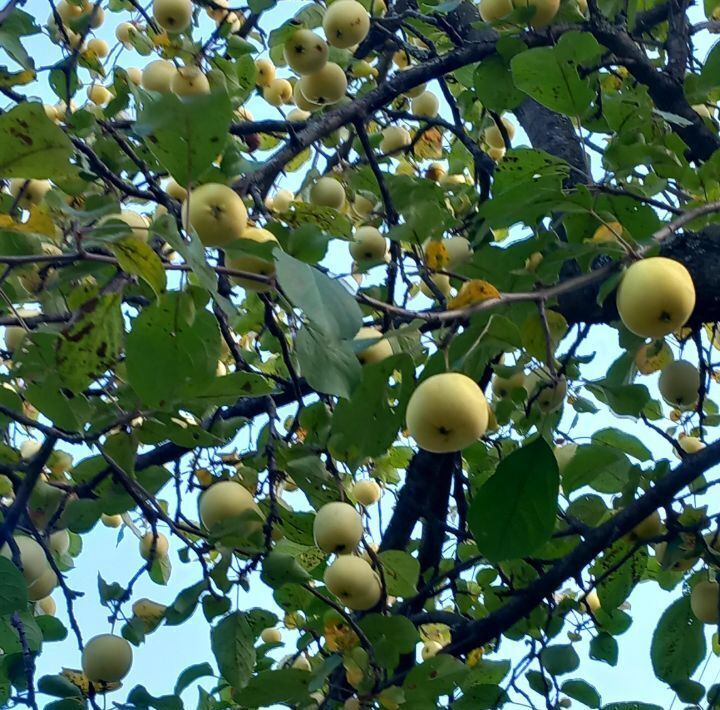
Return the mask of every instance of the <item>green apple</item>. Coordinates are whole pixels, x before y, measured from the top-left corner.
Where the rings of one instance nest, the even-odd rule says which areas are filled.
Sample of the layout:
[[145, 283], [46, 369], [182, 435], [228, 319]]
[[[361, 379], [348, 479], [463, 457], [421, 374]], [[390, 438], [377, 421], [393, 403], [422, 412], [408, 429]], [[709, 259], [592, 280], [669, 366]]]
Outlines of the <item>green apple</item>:
[[313, 532], [316, 546], [327, 553], [334, 553], [342, 555], [350, 554], [357, 548], [363, 533], [362, 518], [356, 509], [347, 503], [339, 502], [328, 502], [319, 509], [314, 519]]
[[240, 238], [247, 225], [247, 211], [241, 197], [228, 186], [218, 183], [207, 183], [192, 190], [183, 204], [182, 209], [183, 224], [186, 230], [193, 228], [204, 245], [210, 247], [222, 247]]
[[327, 568], [324, 574], [324, 581], [327, 588], [334, 595], [347, 607], [356, 611], [366, 611], [377, 605], [381, 598], [382, 590], [378, 576], [369, 564], [363, 559], [350, 555], [341, 555]]
[[82, 655], [82, 669], [87, 678], [93, 683], [113, 683], [120, 682], [129, 672], [132, 665], [133, 656], [131, 646], [124, 638], [111, 634], [102, 634], [94, 637], [86, 643]]
[[694, 409], [699, 397], [700, 381], [700, 373], [695, 365], [685, 360], [677, 360], [670, 363], [661, 371], [658, 383], [659, 392], [667, 404], [682, 410]]
[[355, 0], [336, 0], [326, 10], [323, 20], [323, 29], [329, 43], [335, 47], [346, 49], [358, 44], [367, 36], [370, 28], [370, 17], [364, 6]]

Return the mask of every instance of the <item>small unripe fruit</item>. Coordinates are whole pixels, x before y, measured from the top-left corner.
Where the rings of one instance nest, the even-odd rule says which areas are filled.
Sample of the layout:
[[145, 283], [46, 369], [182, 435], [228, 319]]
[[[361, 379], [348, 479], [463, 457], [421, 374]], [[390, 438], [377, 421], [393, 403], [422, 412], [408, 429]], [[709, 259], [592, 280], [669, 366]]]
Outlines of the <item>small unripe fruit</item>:
[[267, 102], [273, 106], [278, 107], [289, 102], [293, 94], [293, 88], [288, 80], [280, 78], [275, 78], [263, 89], [263, 97]]
[[[46, 570], [51, 569], [42, 546], [33, 539], [27, 536], [21, 535], [14, 535], [13, 538], [18, 548], [23, 576], [28, 584], [31, 584], [39, 578]], [[12, 560], [13, 558], [10, 547], [7, 542], [0, 550], [0, 556]]]
[[82, 656], [82, 668], [84, 673], [92, 683], [116, 683], [122, 680], [130, 671], [133, 656], [130, 644], [123, 638], [110, 634], [103, 634], [93, 637], [85, 646]]
[[187, 197], [187, 190], [182, 186], [177, 183], [174, 179], [170, 178], [165, 186], [165, 190], [168, 195], [182, 203]]
[[260, 514], [260, 510], [250, 492], [243, 486], [235, 481], [220, 481], [209, 488], [201, 495], [199, 503], [200, 518], [204, 526], [209, 529], [218, 523], [241, 515], [248, 510], [252, 510]]
[[661, 371], [658, 386], [661, 395], [668, 404], [683, 410], [692, 409], [698, 401], [700, 385], [700, 374], [696, 366], [685, 360], [678, 360], [670, 363]]
[[137, 86], [141, 85], [142, 81], [142, 70], [136, 67], [127, 67], [126, 70], [129, 82]]
[[323, 29], [329, 43], [337, 48], [348, 48], [360, 43], [368, 34], [370, 27], [370, 17], [366, 9], [357, 0], [335, 0], [326, 11], [323, 21]]
[[334, 553], [342, 555], [352, 553], [357, 547], [363, 532], [362, 518], [355, 508], [347, 503], [339, 502], [331, 502], [322, 506], [315, 516], [313, 531], [315, 543], [320, 549], [327, 553]]
[[[252, 273], [259, 276], [272, 277], [275, 273], [275, 265], [274, 261], [250, 254], [232, 257], [228, 261], [229, 268]], [[242, 234], [242, 239], [262, 243], [271, 242], [277, 244], [277, 239], [273, 233], [266, 229], [249, 227]], [[246, 289], [258, 292], [266, 292], [272, 290], [271, 284], [238, 276], [232, 276], [230, 280]]]
[[26, 180], [21, 178], [10, 179], [9, 190], [10, 194], [16, 199], [19, 206], [25, 209], [29, 209], [33, 205], [39, 204], [47, 193], [51, 188], [50, 182], [46, 180]]
[[[437, 273], [430, 275], [429, 279], [444, 298], [450, 297], [451, 289], [450, 277], [446, 274]], [[436, 300], [437, 296], [426, 282], [425, 280], [421, 280], [420, 285], [420, 292], [428, 298]]]
[[49, 538], [49, 548], [58, 555], [62, 555], [68, 552], [70, 544], [70, 538], [68, 530], [59, 530], [51, 534]]
[[537, 29], [549, 25], [558, 13], [560, 6], [560, 0], [513, 0], [513, 3], [516, 8], [531, 7], [535, 10], [533, 16], [529, 19], [528, 24], [532, 27]]
[[241, 197], [228, 186], [218, 183], [206, 183], [191, 191], [182, 207], [182, 218], [185, 229], [194, 228], [204, 246], [224, 246], [240, 238], [247, 225], [247, 211]]
[[46, 596], [38, 601], [36, 604], [36, 613], [42, 614], [50, 616], [54, 616], [56, 612], [57, 608], [56, 603], [51, 596]]
[[648, 541], [659, 536], [662, 532], [662, 521], [658, 512], [659, 511], [655, 511], [632, 529], [631, 534], [640, 541]]
[[524, 389], [526, 376], [524, 372], [521, 370], [507, 377], [495, 376], [492, 381], [492, 391], [495, 397], [499, 399], [504, 399], [512, 396], [513, 392], [517, 390]]
[[93, 84], [87, 88], [87, 96], [90, 101], [98, 106], [102, 106], [112, 101], [113, 95], [105, 86], [98, 84]]
[[[486, 143], [493, 148], [501, 149], [505, 149], [506, 147], [502, 134], [497, 125], [493, 123], [494, 124], [485, 129], [483, 136]], [[502, 116], [501, 120], [510, 141], [512, 140], [515, 134], [515, 126], [506, 118]]]
[[479, 11], [483, 21], [488, 22], [494, 21], [507, 16], [513, 11], [513, 5], [511, 0], [481, 0], [479, 6]]
[[423, 646], [421, 653], [422, 660], [426, 661], [436, 656], [439, 651], [443, 649], [443, 645], [436, 641], [427, 641]]
[[121, 526], [123, 522], [121, 514], [110, 515], [102, 513], [101, 517], [101, 521], [104, 526], [111, 528], [117, 528]]
[[698, 620], [705, 624], [711, 624], [716, 625], [719, 619], [720, 599], [720, 587], [716, 581], [702, 580], [693, 587], [690, 600], [691, 604], [691, 610]]
[[118, 221], [122, 222], [129, 227], [132, 236], [147, 242], [149, 233], [148, 229], [149, 223], [147, 219], [142, 215], [131, 210], [121, 210], [120, 214], [111, 214], [101, 219], [98, 223], [98, 227], [110, 222]]
[[141, 557], [147, 561], [151, 559], [158, 560], [167, 556], [169, 549], [169, 540], [161, 533], [157, 533], [156, 539], [152, 532], [148, 532], [143, 535], [139, 542], [139, 549]]
[[120, 22], [115, 29], [115, 35], [117, 40], [127, 48], [131, 47], [131, 37], [133, 33], [137, 32], [136, 26], [128, 22]]
[[100, 58], [104, 58], [108, 56], [109, 52], [109, 47], [108, 43], [104, 40], [100, 38], [92, 38], [87, 45], [87, 50], [93, 53], [96, 57]]
[[28, 586], [28, 600], [36, 602], [48, 596], [58, 585], [58, 578], [54, 570], [48, 565], [39, 577]]

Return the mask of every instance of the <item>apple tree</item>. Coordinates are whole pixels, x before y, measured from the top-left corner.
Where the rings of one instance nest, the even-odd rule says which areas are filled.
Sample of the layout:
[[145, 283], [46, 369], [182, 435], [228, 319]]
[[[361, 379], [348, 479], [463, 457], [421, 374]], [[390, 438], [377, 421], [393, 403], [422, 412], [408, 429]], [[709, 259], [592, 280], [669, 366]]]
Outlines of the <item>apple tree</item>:
[[[720, 141], [716, 101], [720, 96], [720, 0], [671, 0], [372, 0], [323, 2], [196, 0], [8, 0], [0, 9], [0, 325], [4, 326], [0, 395], [0, 706], [181, 709], [184, 688], [200, 680], [198, 708], [498, 708], [519, 703], [528, 707], [658, 708], [632, 696], [606, 705], [587, 675], [592, 663], [631, 664], [621, 636], [634, 622], [628, 600], [641, 582], [673, 593], [646, 643], [658, 684], [687, 704], [720, 707], [720, 686], [695, 680], [720, 617], [717, 477], [719, 409], [714, 399], [720, 350]], [[152, 646], [190, 620], [202, 619], [213, 657], [187, 652], [187, 669], [150, 687], [132, 684], [133, 647]], [[137, 573], [76, 589], [84, 565], [82, 545], [104, 526], [138, 539]], [[105, 611], [107, 628], [89, 633], [75, 605], [81, 592]], [[67, 668], [46, 668], [42, 652], [56, 642], [69, 648]], [[149, 578], [167, 603], [139, 596], [135, 588]], [[176, 584], [178, 564], [194, 584]]]

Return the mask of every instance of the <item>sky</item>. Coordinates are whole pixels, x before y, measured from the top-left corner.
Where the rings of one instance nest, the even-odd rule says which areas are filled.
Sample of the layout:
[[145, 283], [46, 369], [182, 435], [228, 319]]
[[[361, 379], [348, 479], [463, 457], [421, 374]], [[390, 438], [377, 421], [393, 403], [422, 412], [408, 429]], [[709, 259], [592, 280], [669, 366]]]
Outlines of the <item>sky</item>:
[[[662, 612], [679, 593], [679, 589], [667, 594], [649, 582], [638, 586], [630, 598], [633, 625], [620, 640], [620, 662], [615, 668], [588, 659], [587, 640], [576, 645], [582, 661], [579, 671], [567, 677], [581, 677], [598, 687], [604, 703], [632, 699], [655, 703], [669, 709], [673, 703], [673, 693], [654, 677], [648, 655], [652, 633]], [[99, 525], [83, 538], [83, 550], [67, 580], [70, 587], [85, 594], [75, 602], [75, 611], [86, 641], [95, 634], [109, 632], [108, 610], [98, 604], [97, 575], [109, 582], [127, 583], [141, 565], [137, 540], [128, 530], [118, 542], [118, 532]], [[213, 663], [207, 623], [199, 609], [187, 623], [176, 627], [162, 627], [147, 638], [146, 643], [134, 649], [134, 665], [121, 690], [108, 697], [120, 702], [131, 687], [142, 683], [153, 696], [170, 693], [178, 675], [187, 666], [204, 661]], [[581, 441], [602, 427], [617, 426], [640, 437], [658, 457], [673, 458], [668, 443], [641, 424], [602, 412], [593, 416], [585, 415], [574, 430], [575, 438]], [[137, 582], [133, 599], [147, 597], [168, 605], [180, 590], [199, 580], [198, 564], [183, 565], [177, 556], [177, 545], [172, 544], [173, 575], [167, 588], [155, 585], [145, 575]], [[586, 378], [601, 377], [607, 366], [620, 352], [615, 331], [605, 327], [595, 327], [578, 354], [597, 353], [596, 359], [584, 371]], [[38, 675], [58, 672], [63, 667], [80, 668], [80, 656], [72, 634], [63, 642], [46, 644], [38, 661]], [[237, 605], [241, 610], [257, 606], [273, 608], [271, 592], [257, 580], [249, 592], [238, 591]], [[277, 7], [266, 13], [264, 21], [279, 24], [303, 5], [293, 0], [284, 0]], [[331, 250], [326, 264], [336, 272], [347, 272], [349, 261], [344, 244]], [[47, 56], [49, 44], [45, 38], [28, 42], [38, 65], [50, 64], [55, 58]], [[24, 9], [43, 22], [49, 13], [49, 5], [43, 0], [29, 0]], [[720, 660], [712, 655], [701, 677], [708, 686], [720, 673]], [[275, 117], [276, 112], [261, 101], [253, 100], [249, 105], [256, 118]], [[125, 49], [119, 62], [124, 66], [141, 66], [149, 60]], [[522, 645], [505, 642], [498, 657], [519, 659], [523, 650]], [[54, 102], [46, 84], [46, 75], [42, 75], [37, 93], [47, 102]], [[193, 684], [182, 697], [191, 708], [197, 700], [197, 684]], [[67, 623], [63, 596], [56, 590], [59, 618]], [[383, 498], [383, 518], [386, 522], [391, 514], [392, 496]], [[112, 40], [113, 22], [109, 21], [96, 35]], [[657, 375], [640, 379], [656, 394]], [[287, 499], [304, 507], [303, 497], [298, 493]], [[520, 130], [513, 144], [520, 145], [528, 141]], [[698, 53], [703, 57], [709, 45], [698, 41]], [[373, 511], [372, 526], [377, 539], [377, 511]], [[295, 189], [297, 174], [289, 179], [287, 186]], [[416, 302], [418, 306], [427, 305], [421, 296]], [[533, 695], [534, 700], [541, 706], [540, 696]], [[165, 494], [172, 501], [172, 492]]]

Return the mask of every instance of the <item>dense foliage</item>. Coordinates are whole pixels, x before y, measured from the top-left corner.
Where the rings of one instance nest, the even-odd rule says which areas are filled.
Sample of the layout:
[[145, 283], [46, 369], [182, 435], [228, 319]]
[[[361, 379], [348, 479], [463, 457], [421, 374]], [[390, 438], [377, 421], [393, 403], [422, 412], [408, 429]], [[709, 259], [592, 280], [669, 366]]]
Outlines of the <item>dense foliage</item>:
[[[685, 703], [720, 708], [720, 687], [691, 679], [708, 654], [706, 631], [720, 616], [718, 507], [711, 468], [720, 461], [720, 411], [713, 400], [719, 347], [720, 147], [716, 101], [720, 95], [720, 0], [694, 8], [689, 0], [481, 0], [335, 0], [331, 5], [251, 0], [246, 8], [214, 0], [48, 0], [11, 0], [0, 9], [0, 267], [0, 323], [5, 329], [0, 395], [0, 706], [49, 706], [180, 709], [183, 690], [200, 680], [198, 708], [496, 708], [518, 702], [529, 707], [657, 708], [633, 698], [606, 706], [584, 671], [588, 663], [629, 664], [621, 639], [634, 620], [626, 602], [641, 581], [675, 593], [647, 644], [656, 676]], [[192, 657], [177, 682], [158, 673], [157, 687], [121, 685], [132, 665], [132, 646], [151, 643], [194, 615], [205, 617], [214, 658]], [[100, 524], [138, 538], [137, 573], [130, 579], [100, 579], [97, 588], [72, 589], [66, 572], [83, 566], [82, 542]], [[139, 578], [173, 587], [172, 561], [190, 568], [197, 579], [167, 606], [134, 593]], [[83, 665], [36, 674], [45, 645], [74, 637]], [[73, 605], [80, 591], [107, 608], [107, 635], [90, 637]], [[626, 418], [666, 446], [652, 446], [613, 418]]]

